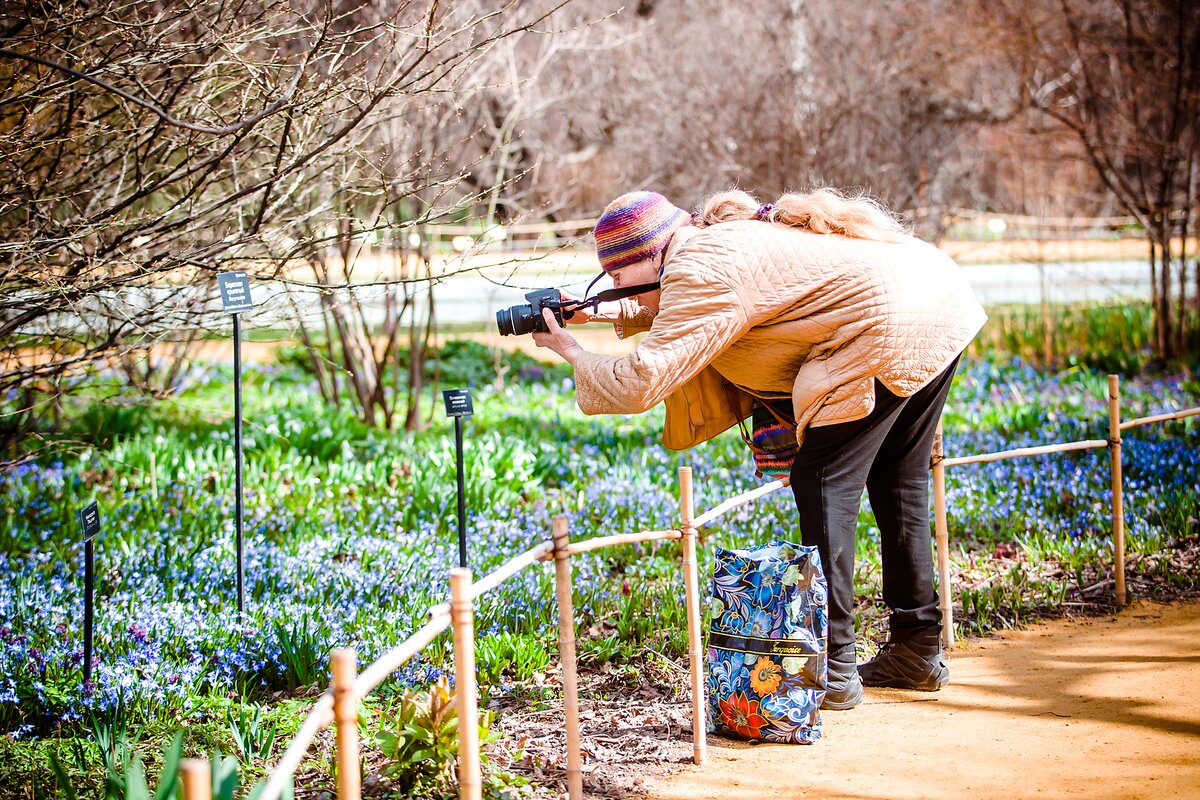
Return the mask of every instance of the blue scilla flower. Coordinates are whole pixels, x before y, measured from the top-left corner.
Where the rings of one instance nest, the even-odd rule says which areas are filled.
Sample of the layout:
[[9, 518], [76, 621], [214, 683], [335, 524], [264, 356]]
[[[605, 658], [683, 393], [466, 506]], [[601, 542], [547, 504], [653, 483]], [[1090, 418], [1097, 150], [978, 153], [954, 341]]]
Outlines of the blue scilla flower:
[[7, 734], [9, 738], [15, 741], [20, 739], [33, 732], [36, 727], [32, 724], [27, 724], [18, 727]]

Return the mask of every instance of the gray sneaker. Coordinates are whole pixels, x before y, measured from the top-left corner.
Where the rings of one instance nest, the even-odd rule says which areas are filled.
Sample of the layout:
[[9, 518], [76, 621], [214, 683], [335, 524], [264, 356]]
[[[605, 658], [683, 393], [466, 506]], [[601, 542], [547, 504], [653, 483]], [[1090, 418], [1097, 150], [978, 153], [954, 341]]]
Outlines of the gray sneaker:
[[949, 669], [943, 653], [939, 647], [934, 655], [924, 656], [904, 642], [887, 642], [873, 660], [858, 666], [858, 673], [866, 686], [912, 689], [923, 691], [936, 691], [949, 683]]

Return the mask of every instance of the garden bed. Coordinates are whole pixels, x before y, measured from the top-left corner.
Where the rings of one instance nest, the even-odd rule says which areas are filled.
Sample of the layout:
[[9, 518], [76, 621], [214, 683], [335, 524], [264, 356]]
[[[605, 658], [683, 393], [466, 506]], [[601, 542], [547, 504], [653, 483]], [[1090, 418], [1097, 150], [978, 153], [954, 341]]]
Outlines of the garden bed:
[[[367, 428], [348, 411], [326, 407], [295, 366], [256, 366], [247, 375], [247, 617], [237, 618], [233, 565], [231, 395], [224, 368], [197, 369], [179, 397], [149, 405], [103, 386], [64, 409], [59, 460], [31, 462], [0, 477], [0, 644], [0, 784], [11, 797], [32, 785], [51, 788], [50, 753], [81, 787], [101, 785], [106, 760], [94, 734], [123, 723], [153, 772], [158, 753], [180, 727], [186, 752], [239, 752], [230, 718], [261, 706], [260, 738], [273, 725], [277, 746], [240, 758], [245, 776], [258, 777], [295, 729], [327, 673], [329, 648], [352, 645], [364, 664], [412, 633], [429, 606], [445, 600], [447, 570], [456, 563], [453, 432], [442, 417], [424, 434], [395, 434]], [[473, 381], [476, 415], [466, 426], [470, 560], [479, 575], [549, 536], [551, 516], [568, 515], [572, 538], [676, 525], [676, 468], [693, 466], [698, 512], [756, 485], [744, 446], [733, 433], [680, 455], [657, 444], [661, 409], [638, 418], [586, 418], [575, 409], [572, 385], [561, 371], [537, 369], [497, 387], [484, 378]], [[1034, 617], [1107, 606], [1111, 581], [1106, 453], [1095, 452], [957, 467], [947, 475], [956, 619], [961, 635], [1017, 626]], [[657, 693], [653, 670], [681, 663], [686, 635], [677, 544], [633, 545], [574, 559], [580, 659], [594, 670], [634, 671]], [[947, 457], [1106, 435], [1106, 376], [1080, 368], [1046, 374], [1021, 363], [972, 359], [959, 370], [945, 416]], [[538, 719], [521, 717], [526, 688], [541, 675], [540, 702], [553, 703], [555, 628], [552, 574], [533, 567], [482, 600], [477, 609], [480, 680], [506, 737], [492, 759], [494, 768], [548, 787], [553, 783], [551, 756], [555, 740], [530, 734]], [[1200, 425], [1194, 420], [1129, 431], [1125, 440], [1126, 535], [1132, 596], [1172, 596], [1194, 590], [1200, 465]], [[798, 537], [790, 494], [778, 492], [703, 529], [702, 576], [716, 546]], [[94, 497], [100, 504], [105, 531], [97, 543], [97, 638], [93, 682], [81, 683], [81, 550], [73, 514]], [[865, 503], [860, 522], [857, 580], [862, 658], [884, 634], [876, 528]], [[384, 728], [409, 689], [426, 686], [451, 668], [445, 637], [390, 680], [365, 707], [369, 736]], [[1200, 389], [1193, 380], [1169, 377], [1123, 381], [1123, 406], [1127, 417], [1196, 406]], [[314, 757], [298, 780], [305, 786], [328, 785], [328, 761]], [[595, 714], [624, 714], [599, 704]]]

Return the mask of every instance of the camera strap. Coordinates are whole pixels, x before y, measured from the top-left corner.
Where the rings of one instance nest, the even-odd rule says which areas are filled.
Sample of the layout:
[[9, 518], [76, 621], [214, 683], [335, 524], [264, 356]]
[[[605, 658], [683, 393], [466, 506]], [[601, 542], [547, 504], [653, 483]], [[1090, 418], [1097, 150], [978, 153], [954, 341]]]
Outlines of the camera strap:
[[591, 306], [592, 311], [596, 311], [600, 303], [613, 301], [637, 295], [660, 288], [661, 282], [655, 282], [602, 291], [591, 297], [576, 301], [565, 301], [560, 308], [567, 312]]

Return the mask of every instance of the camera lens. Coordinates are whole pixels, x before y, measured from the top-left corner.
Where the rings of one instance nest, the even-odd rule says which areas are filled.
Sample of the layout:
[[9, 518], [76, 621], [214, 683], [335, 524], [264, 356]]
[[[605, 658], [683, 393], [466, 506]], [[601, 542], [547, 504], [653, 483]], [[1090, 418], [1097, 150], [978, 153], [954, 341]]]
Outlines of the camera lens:
[[512, 309], [502, 309], [496, 313], [496, 320], [500, 335], [505, 336], [515, 334], [512, 317]]
[[496, 313], [496, 320], [500, 335], [521, 335], [532, 332], [537, 329], [537, 321], [533, 316], [532, 305], [524, 304], [501, 310]]

